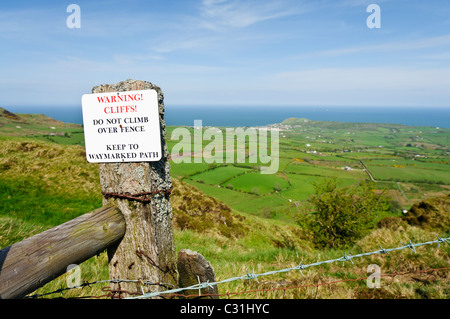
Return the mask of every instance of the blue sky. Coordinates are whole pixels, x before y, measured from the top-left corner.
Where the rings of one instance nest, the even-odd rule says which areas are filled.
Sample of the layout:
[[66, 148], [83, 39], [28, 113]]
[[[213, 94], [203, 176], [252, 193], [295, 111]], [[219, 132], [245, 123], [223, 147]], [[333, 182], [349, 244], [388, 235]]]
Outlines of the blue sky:
[[[153, 82], [164, 90], [166, 105], [253, 105], [270, 107], [284, 105], [369, 106], [450, 106], [450, 1], [446, 0], [308, 0], [251, 0], [247, 1], [231, 0], [148, 1], [141, 0], [113, 1], [19, 1], [1, 0], [0, 5], [0, 106], [71, 106], [80, 104], [82, 94], [89, 93], [94, 85], [113, 83], [130, 78]], [[381, 10], [381, 28], [368, 29], [366, 21], [370, 14], [365, 10], [369, 4], [378, 4]], [[70, 14], [66, 10], [71, 3], [79, 5], [81, 12], [81, 28], [67, 28], [66, 21]]]

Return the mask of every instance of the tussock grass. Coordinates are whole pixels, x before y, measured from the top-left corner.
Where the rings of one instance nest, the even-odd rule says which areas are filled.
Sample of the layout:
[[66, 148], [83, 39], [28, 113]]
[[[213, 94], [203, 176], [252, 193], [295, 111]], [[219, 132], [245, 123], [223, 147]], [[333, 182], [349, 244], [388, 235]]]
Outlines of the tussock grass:
[[[220, 285], [219, 293], [224, 294], [223, 298], [255, 299], [379, 299], [418, 299], [422, 298], [439, 299], [448, 299], [450, 291], [450, 280], [449, 271], [421, 272], [426, 270], [449, 267], [450, 245], [416, 247], [417, 255], [408, 249], [389, 253], [389, 255], [375, 255], [354, 259], [343, 264], [339, 262], [308, 268], [302, 271], [304, 277], [296, 270], [290, 272], [272, 275], [258, 278], [259, 284], [255, 281], [241, 280]], [[273, 239], [266, 235], [271, 223], [265, 220], [249, 231], [244, 238], [237, 239], [220, 236], [214, 237], [190, 230], [175, 231], [176, 250], [187, 248], [200, 252], [214, 267], [217, 281], [253, 272], [260, 273], [298, 266], [299, 262], [306, 264], [342, 257], [345, 252], [349, 255], [378, 250], [380, 245], [384, 248], [398, 247], [412, 239], [413, 243], [435, 240], [435, 233], [407, 225], [404, 229], [395, 230], [384, 228], [376, 229], [362, 239], [351, 249], [344, 251], [330, 249], [324, 250], [316, 250], [307, 242], [301, 241], [292, 233], [284, 233], [284, 236], [292, 235], [291, 240], [295, 241], [295, 248], [278, 248], [274, 246]], [[88, 281], [108, 279], [106, 254], [101, 254], [99, 258], [94, 258], [81, 265], [83, 280]], [[56, 296], [72, 297], [87, 296], [99, 296], [105, 294], [101, 289], [106, 284], [98, 284], [89, 288], [77, 289]], [[381, 288], [372, 289], [367, 286], [368, 268], [372, 264], [378, 265], [382, 271]], [[64, 275], [37, 291], [41, 293], [56, 290], [65, 285], [68, 275]], [[257, 217], [249, 215], [248, 219], [255, 221]]]
[[37, 234], [45, 230], [45, 228], [41, 225], [24, 221], [19, 219], [8, 217], [0, 217], [0, 248], [4, 248], [22, 240]]

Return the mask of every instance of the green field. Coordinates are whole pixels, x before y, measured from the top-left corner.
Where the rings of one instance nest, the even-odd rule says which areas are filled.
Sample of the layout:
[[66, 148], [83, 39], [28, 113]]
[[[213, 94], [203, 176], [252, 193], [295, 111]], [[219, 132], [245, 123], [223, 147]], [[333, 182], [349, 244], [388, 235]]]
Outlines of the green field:
[[289, 184], [286, 180], [281, 177], [277, 175], [265, 175], [255, 172], [241, 175], [232, 179], [227, 182], [232, 185], [232, 187], [245, 192], [249, 192], [254, 193], [258, 195], [262, 195], [270, 193], [277, 191], [282, 191], [289, 188]]
[[218, 167], [199, 174], [192, 176], [192, 179], [196, 181], [214, 185], [221, 185], [238, 175], [244, 174], [250, 171], [250, 169], [232, 166], [225, 166], [223, 167]]
[[[279, 145], [279, 165], [278, 174], [262, 175], [258, 173], [259, 163], [250, 163], [247, 157], [246, 163], [214, 164], [202, 164], [190, 163], [172, 163], [172, 174], [183, 179], [211, 185], [205, 189], [206, 193], [216, 197], [219, 192], [236, 196], [241, 192], [249, 193], [260, 197], [258, 201], [266, 203], [260, 215], [268, 215], [263, 211], [285, 208], [294, 212], [296, 208], [266, 196], [276, 191], [282, 198], [294, 201], [305, 201], [314, 192], [314, 183], [322, 181], [327, 178], [337, 178], [343, 187], [365, 180], [371, 180], [371, 173], [379, 190], [389, 190], [389, 194], [404, 210], [423, 198], [445, 194], [450, 186], [449, 151], [449, 140], [450, 130], [427, 127], [416, 127], [386, 124], [370, 124], [308, 121], [303, 119], [289, 119], [274, 127], [282, 129]], [[238, 204], [239, 209], [253, 213], [262, 205]], [[178, 143], [168, 140], [169, 149]], [[167, 132], [172, 132], [175, 128], [169, 127]], [[219, 196], [222, 200], [229, 195]], [[208, 143], [204, 142], [202, 148]]]
[[[341, 178], [352, 178], [357, 180], [361, 180], [367, 177], [367, 175], [362, 169], [358, 167], [350, 170], [345, 170], [344, 167], [340, 167], [332, 166], [334, 167], [306, 164], [301, 164], [296, 162], [291, 164], [286, 168], [286, 172], [307, 175], [311, 175]], [[337, 161], [336, 164], [340, 164]], [[351, 165], [352, 163], [348, 163]]]
[[422, 162], [418, 160], [406, 159], [400, 160], [396, 159], [394, 160], [375, 160], [365, 161], [366, 166], [367, 166], [377, 180], [389, 180], [411, 182], [434, 183], [444, 185], [450, 185], [450, 172], [448, 168], [448, 164], [435, 163], [431, 162]]

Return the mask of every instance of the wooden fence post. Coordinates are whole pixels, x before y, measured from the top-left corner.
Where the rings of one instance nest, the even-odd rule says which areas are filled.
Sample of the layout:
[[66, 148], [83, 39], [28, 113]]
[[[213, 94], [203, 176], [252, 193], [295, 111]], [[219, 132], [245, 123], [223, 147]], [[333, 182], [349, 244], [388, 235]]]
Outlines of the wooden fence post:
[[[100, 163], [99, 169], [101, 189], [104, 196], [103, 205], [110, 203], [117, 206], [123, 213], [126, 223], [126, 234], [117, 246], [108, 248], [110, 279], [126, 279], [148, 281], [155, 283], [160, 283], [164, 286], [147, 286], [134, 282], [113, 284], [111, 288], [133, 292], [149, 292], [156, 289], [161, 291], [177, 286], [176, 255], [175, 257], [172, 217], [172, 209], [169, 199], [169, 195], [172, 188], [172, 182], [169, 172], [168, 149], [164, 139], [165, 130], [163, 93], [160, 88], [147, 81], [127, 80], [118, 83], [96, 86], [92, 89], [92, 93], [119, 92], [153, 89], [157, 91], [159, 116], [161, 133], [162, 157], [159, 161], [150, 162]], [[117, 194], [129, 195], [143, 193], [153, 193], [147, 196], [147, 202], [121, 197]], [[119, 297], [129, 297], [129, 293], [122, 293]]]

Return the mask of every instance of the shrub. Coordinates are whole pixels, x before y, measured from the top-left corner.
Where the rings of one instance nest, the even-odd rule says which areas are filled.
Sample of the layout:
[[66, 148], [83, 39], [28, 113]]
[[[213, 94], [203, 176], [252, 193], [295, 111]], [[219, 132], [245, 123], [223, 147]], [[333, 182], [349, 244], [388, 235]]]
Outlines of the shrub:
[[321, 248], [326, 247], [341, 247], [351, 245], [369, 232], [369, 230], [376, 226], [376, 221], [377, 213], [391, 210], [388, 200], [383, 194], [381, 195], [375, 193], [371, 184], [366, 182], [362, 182], [356, 186], [345, 188], [338, 188], [335, 180], [327, 180], [322, 183], [315, 184], [315, 189], [316, 193], [309, 198], [310, 205], [306, 206], [298, 221], [306, 230], [310, 232], [311, 239], [316, 246]]

